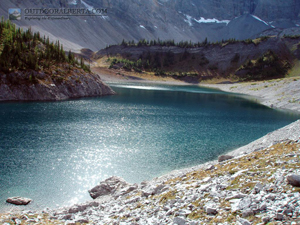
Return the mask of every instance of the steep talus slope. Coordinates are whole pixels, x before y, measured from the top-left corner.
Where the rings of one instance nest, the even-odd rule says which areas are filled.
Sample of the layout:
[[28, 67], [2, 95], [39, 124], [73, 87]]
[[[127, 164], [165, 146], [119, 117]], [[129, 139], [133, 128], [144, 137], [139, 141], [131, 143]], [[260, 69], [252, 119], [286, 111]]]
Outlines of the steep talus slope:
[[[182, 40], [201, 41], [207, 38], [211, 41], [215, 41], [230, 38], [242, 39], [247, 38], [253, 38], [263, 31], [273, 29], [268, 23], [273, 21], [275, 26], [277, 20], [284, 20], [287, 22], [279, 23], [280, 27], [285, 26], [291, 27], [295, 25], [299, 19], [300, 2], [292, 0], [283, 1], [279, 0], [272, 1], [268, 0], [248, 0], [244, 1], [234, 0], [205, 0], [201, 1], [197, 0], [153, 0], [149, 1], [131, 0], [126, 1], [116, 0], [71, 0], [49, 1], [51, 0], [37, 1], [4, 0], [0, 2], [0, 15], [7, 17], [8, 8], [92, 8], [107, 8], [107, 15], [103, 17], [74, 16], [67, 20], [25, 20], [23, 15], [22, 21], [16, 21], [17, 25], [25, 27], [31, 26], [34, 30], [38, 30], [50, 37], [53, 41], [58, 38], [65, 47], [74, 50], [78, 50], [84, 47], [89, 48], [95, 51], [105, 47], [110, 44], [120, 43], [123, 39], [127, 40], [154, 39], [173, 39], [178, 42]], [[247, 14], [253, 14], [259, 18], [252, 18]], [[244, 34], [241, 37], [237, 32]]]

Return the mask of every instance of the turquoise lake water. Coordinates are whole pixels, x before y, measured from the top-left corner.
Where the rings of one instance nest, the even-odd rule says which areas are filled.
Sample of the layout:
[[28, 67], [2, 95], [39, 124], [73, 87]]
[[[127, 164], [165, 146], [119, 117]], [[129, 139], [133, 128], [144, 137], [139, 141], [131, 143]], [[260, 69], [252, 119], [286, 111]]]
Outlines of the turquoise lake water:
[[113, 175], [117, 175], [132, 183], [150, 179], [177, 169], [193, 166], [216, 158], [221, 154], [246, 144], [268, 133], [286, 125], [300, 118], [299, 114], [288, 113], [268, 108], [235, 95], [195, 86], [179, 86], [132, 84], [115, 84], [111, 86], [118, 94], [114, 96], [81, 99], [58, 102], [12, 102], [0, 104], [0, 212], [9, 209], [10, 205], [5, 202], [6, 198], [12, 196], [22, 196], [31, 198], [35, 201], [25, 208], [41, 209], [48, 207], [52, 208], [82, 202], [90, 199], [87, 191], [101, 181]]

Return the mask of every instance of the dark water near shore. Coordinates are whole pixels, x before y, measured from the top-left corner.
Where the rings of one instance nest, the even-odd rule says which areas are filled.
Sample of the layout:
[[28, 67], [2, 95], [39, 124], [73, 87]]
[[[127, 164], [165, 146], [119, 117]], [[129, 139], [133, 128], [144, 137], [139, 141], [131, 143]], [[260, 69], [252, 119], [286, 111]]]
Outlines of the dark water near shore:
[[0, 212], [9, 209], [10, 205], [5, 203], [6, 198], [12, 196], [22, 196], [31, 198], [35, 201], [28, 208], [41, 209], [47, 207], [56, 207], [84, 201], [90, 199], [86, 191], [96, 185], [99, 181], [114, 175], [120, 176], [129, 182], [140, 182], [164, 174], [173, 170], [191, 166], [215, 159], [219, 155], [248, 143], [268, 133], [286, 125], [298, 119], [299, 115], [277, 111], [257, 104], [234, 95], [210, 89], [188, 86], [145, 85], [127, 84], [112, 86], [119, 95], [95, 98], [89, 98], [59, 102], [0, 103]]

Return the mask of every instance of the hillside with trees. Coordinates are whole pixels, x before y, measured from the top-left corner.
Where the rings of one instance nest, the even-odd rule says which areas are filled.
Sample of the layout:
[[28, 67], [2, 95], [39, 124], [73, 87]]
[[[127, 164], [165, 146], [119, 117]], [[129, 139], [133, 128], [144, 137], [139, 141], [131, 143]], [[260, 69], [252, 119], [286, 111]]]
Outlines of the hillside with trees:
[[0, 101], [11, 100], [60, 100], [88, 96], [97, 96], [115, 93], [110, 88], [103, 83], [98, 75], [91, 73], [90, 67], [85, 62], [82, 58], [78, 59], [71, 51], [65, 52], [62, 45], [58, 41], [54, 43], [49, 41], [48, 37], [41, 37], [39, 33], [34, 33], [29, 29], [25, 31], [17, 27], [8, 20], [1, 19], [0, 26]]
[[158, 39], [149, 41], [144, 39], [137, 42], [131, 41], [127, 42], [123, 40], [119, 45], [113, 45], [99, 51], [95, 54], [95, 58], [98, 62], [106, 59], [110, 69], [117, 71], [139, 73], [142, 78], [142, 73], [152, 74], [158, 76], [171, 77], [177, 79], [195, 83], [210, 79], [219, 78], [231, 79], [239, 81], [262, 80], [280, 78], [285, 76], [299, 58], [300, 36], [285, 36], [281, 38], [264, 36], [256, 39], [248, 39], [243, 41], [232, 39], [211, 43], [205, 39], [204, 41], [195, 43], [184, 41], [176, 43], [174, 40], [163, 41]]
[[91, 72], [89, 66], [84, 63], [82, 58], [79, 62], [71, 51], [66, 55], [63, 46], [59, 42], [53, 43], [49, 41], [49, 37], [46, 38], [45, 36], [41, 37], [39, 32], [34, 33], [29, 29], [25, 31], [19, 28], [16, 28], [15, 24], [11, 23], [9, 20], [5, 20], [2, 18], [0, 25], [0, 71], [5, 73], [18, 70], [45, 70], [49, 69], [51, 65], [59, 63], [67, 63], [82, 69], [87, 72]]

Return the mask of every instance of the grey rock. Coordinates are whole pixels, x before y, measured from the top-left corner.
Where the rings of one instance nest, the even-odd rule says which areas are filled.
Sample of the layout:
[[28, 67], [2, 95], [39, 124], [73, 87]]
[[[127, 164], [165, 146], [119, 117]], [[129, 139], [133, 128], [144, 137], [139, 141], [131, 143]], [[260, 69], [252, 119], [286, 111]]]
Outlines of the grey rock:
[[262, 202], [259, 208], [261, 211], [268, 209], [267, 208], [267, 204], [264, 202]]
[[21, 220], [16, 218], [15, 220], [14, 218], [14, 221], [16, 225], [19, 225], [23, 222]]
[[207, 171], [215, 169], [215, 166], [213, 165], [209, 165], [204, 169]]
[[263, 188], [263, 185], [260, 183], [256, 183], [255, 188], [254, 186], [253, 192], [256, 194], [260, 192]]
[[218, 162], [221, 162], [234, 158], [233, 156], [227, 155], [222, 155], [218, 157]]
[[89, 223], [89, 220], [88, 219], [80, 218], [78, 219], [75, 220], [76, 225], [78, 222], [80, 224], [85, 223]]
[[270, 217], [268, 216], [264, 217], [262, 219], [263, 224], [264, 223], [268, 223], [270, 221]]
[[101, 183], [88, 191], [91, 197], [94, 199], [100, 196], [109, 195], [113, 194], [118, 191], [130, 185], [124, 180], [121, 178], [114, 176], [109, 178], [104, 181], [100, 182]]
[[241, 193], [237, 193], [235, 194], [234, 194], [226, 198], [225, 200], [230, 201], [228, 200], [235, 199], [240, 199], [245, 197], [248, 195]]
[[68, 213], [73, 213], [82, 212], [88, 208], [89, 206], [90, 205], [83, 204], [81, 205], [75, 205], [69, 208]]
[[74, 215], [72, 214], [65, 214], [67, 215], [63, 215], [58, 218], [61, 220], [73, 220], [74, 219]]
[[127, 194], [137, 189], [138, 187], [138, 185], [136, 184], [132, 185], [129, 186], [124, 188], [118, 192], [114, 194], [115, 197], [122, 196]]
[[249, 209], [246, 209], [242, 211], [242, 216], [243, 218], [254, 215], [254, 214], [253, 210]]
[[280, 220], [280, 221], [284, 219], [284, 215], [281, 213], [277, 213], [275, 216], [275, 220]]
[[11, 197], [6, 200], [7, 203], [10, 203], [16, 205], [25, 205], [29, 204], [32, 200], [28, 198], [21, 197], [17, 196], [19, 197]]
[[251, 224], [248, 220], [241, 218], [239, 218], [238, 221], [243, 225], [251, 225]]
[[300, 187], [300, 175], [296, 175], [295, 174], [288, 176], [287, 179], [288, 184], [292, 184], [291, 185], [296, 187]]
[[252, 202], [252, 199], [248, 197], [247, 198], [243, 198], [239, 203], [238, 207], [240, 210], [249, 208]]
[[210, 190], [208, 189], [213, 185], [211, 183], [207, 183], [209, 184], [202, 185], [198, 188], [200, 189], [198, 190], [206, 192]]
[[159, 194], [163, 192], [169, 188], [165, 186], [167, 185], [165, 185], [161, 184], [156, 186], [154, 185], [148, 186], [146, 189], [145, 187], [143, 191], [142, 189], [142, 196], [148, 197], [150, 195], [154, 195]]
[[212, 215], [216, 215], [218, 212], [216, 208], [208, 207], [207, 206], [205, 210], [207, 214]]
[[274, 194], [267, 194], [269, 195], [265, 196], [265, 198], [271, 200], [275, 200], [276, 199], [276, 195]]
[[185, 225], [186, 223], [186, 219], [185, 219], [181, 217], [176, 217], [173, 219], [173, 223], [177, 225]]

